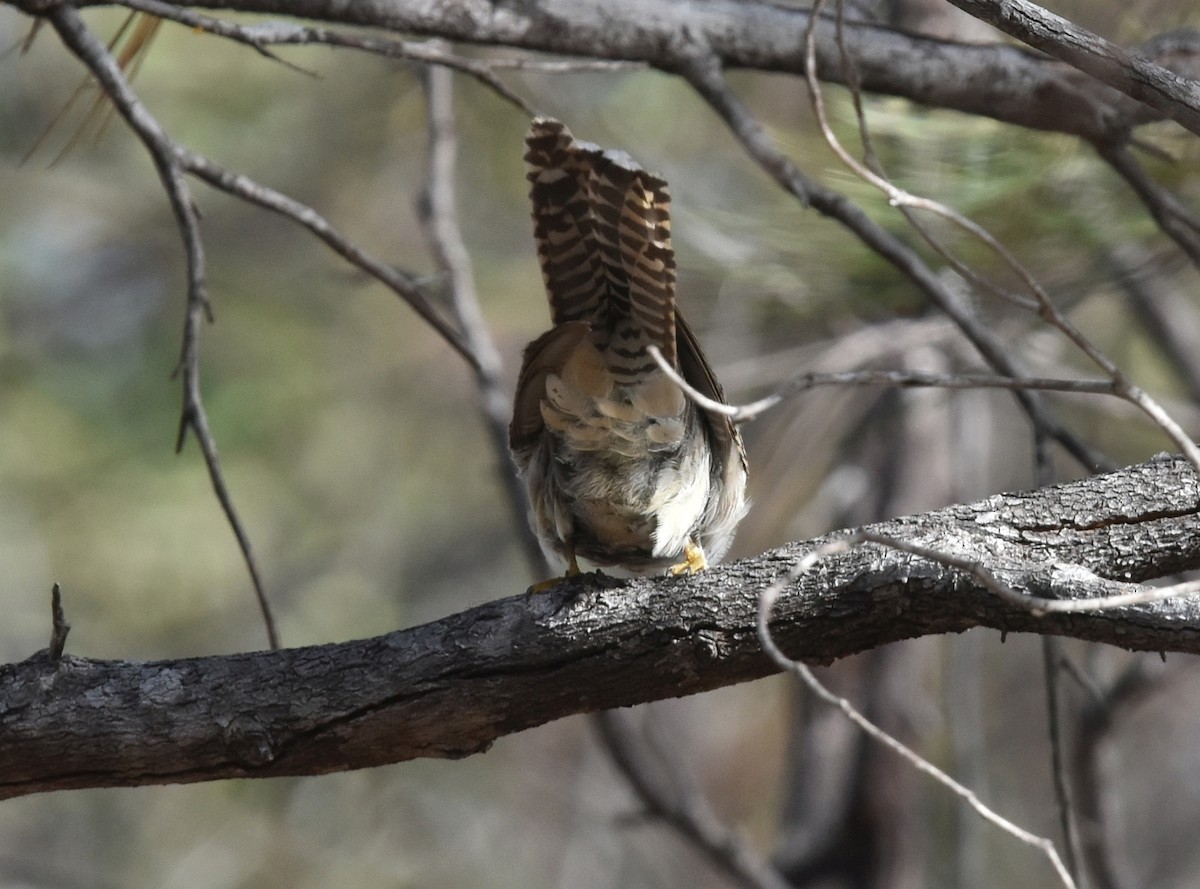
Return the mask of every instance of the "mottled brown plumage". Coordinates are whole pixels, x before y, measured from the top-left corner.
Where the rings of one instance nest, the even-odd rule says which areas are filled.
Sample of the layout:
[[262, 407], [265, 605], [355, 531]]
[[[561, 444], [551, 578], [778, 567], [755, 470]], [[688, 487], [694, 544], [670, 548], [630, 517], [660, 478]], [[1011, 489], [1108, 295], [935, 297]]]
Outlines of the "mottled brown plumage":
[[669, 196], [666, 181], [643, 170], [626, 155], [576, 141], [562, 123], [538, 117], [526, 139], [535, 237], [554, 326], [526, 348], [514, 404], [509, 444], [530, 492], [534, 527], [547, 554], [577, 572], [577, 559], [635, 574], [698, 570], [722, 557], [745, 510], [746, 461], [739, 434], [728, 418], [699, 410], [660, 369], [646, 348], [654, 344], [691, 385], [713, 399], [724, 400], [721, 389], [675, 303], [675, 260], [670, 241]]

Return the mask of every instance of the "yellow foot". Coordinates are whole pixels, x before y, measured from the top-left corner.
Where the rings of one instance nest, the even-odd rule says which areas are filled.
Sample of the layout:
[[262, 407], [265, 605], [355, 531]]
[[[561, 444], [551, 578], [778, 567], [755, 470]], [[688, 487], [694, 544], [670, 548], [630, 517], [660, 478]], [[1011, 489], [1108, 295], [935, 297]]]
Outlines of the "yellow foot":
[[705, 555], [700, 546], [689, 540], [685, 546], [685, 560], [671, 567], [670, 574], [677, 576], [687, 574], [694, 574], [708, 567]]

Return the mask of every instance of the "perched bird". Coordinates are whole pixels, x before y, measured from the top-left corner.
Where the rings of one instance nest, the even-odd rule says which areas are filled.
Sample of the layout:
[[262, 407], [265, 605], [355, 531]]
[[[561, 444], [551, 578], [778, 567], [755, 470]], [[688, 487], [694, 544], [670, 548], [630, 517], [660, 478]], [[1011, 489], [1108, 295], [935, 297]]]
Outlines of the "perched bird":
[[737, 525], [745, 513], [746, 459], [739, 433], [728, 417], [699, 409], [661, 369], [647, 349], [654, 345], [691, 386], [711, 399], [725, 399], [694, 335], [675, 307], [676, 263], [670, 243], [668, 183], [638, 166], [627, 154], [576, 141], [562, 122], [537, 117], [526, 139], [535, 238], [554, 326], [525, 348], [509, 433], [510, 447], [529, 492], [534, 529], [547, 556], [570, 575], [579, 573], [581, 560], [615, 575], [690, 574], [718, 561], [730, 546]]

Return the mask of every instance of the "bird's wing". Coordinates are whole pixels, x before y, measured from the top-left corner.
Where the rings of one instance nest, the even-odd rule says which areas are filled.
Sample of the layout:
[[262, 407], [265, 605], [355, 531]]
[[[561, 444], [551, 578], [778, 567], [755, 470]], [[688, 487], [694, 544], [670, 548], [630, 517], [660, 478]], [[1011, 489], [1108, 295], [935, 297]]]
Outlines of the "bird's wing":
[[509, 428], [509, 446], [519, 461], [527, 461], [532, 448], [536, 445], [545, 425], [541, 407], [546, 391], [546, 380], [549, 375], [561, 373], [565, 364], [589, 332], [589, 323], [582, 321], [572, 321], [557, 325], [529, 344], [525, 349], [514, 401], [513, 415]]
[[[675, 318], [678, 341], [679, 368], [682, 376], [694, 389], [711, 399], [726, 403], [724, 392], [701, 349], [693, 332], [682, 316], [677, 313]], [[747, 470], [747, 459], [740, 433], [729, 417], [700, 409], [706, 419], [715, 458], [714, 465], [727, 467], [727, 472], [741, 471], [744, 476]], [[735, 450], [738, 460], [729, 459]]]

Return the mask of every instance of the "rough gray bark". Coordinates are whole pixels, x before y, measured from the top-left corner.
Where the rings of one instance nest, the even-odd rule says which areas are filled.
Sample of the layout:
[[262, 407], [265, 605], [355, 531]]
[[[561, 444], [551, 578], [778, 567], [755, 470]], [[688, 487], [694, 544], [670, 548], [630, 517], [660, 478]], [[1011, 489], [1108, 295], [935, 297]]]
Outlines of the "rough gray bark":
[[[624, 582], [590, 576], [540, 595], [507, 597], [429, 624], [366, 640], [279, 651], [156, 662], [100, 661], [66, 655], [56, 663], [45, 653], [0, 669], [0, 798], [58, 789], [326, 773], [425, 757], [457, 757], [483, 751], [498, 737], [572, 714], [685, 695], [765, 676], [775, 669], [760, 649], [754, 628], [758, 595], [815, 542], [800, 543], [691, 577]], [[1188, 463], [1164, 458], [1081, 482], [986, 500], [872, 526], [879, 532], [979, 562], [1018, 590], [1054, 598], [1104, 595], [1128, 589], [1128, 584], [1200, 566], [1200, 486]], [[1142, 605], [1104, 612], [1037, 615], [999, 599], [961, 572], [874, 545], [827, 558], [792, 585], [780, 602], [774, 629], [786, 652], [821, 663], [901, 639], [986, 626], [1008, 632], [1054, 633], [1150, 651], [1200, 652], [1200, 605], [1193, 600]]]
[[1195, 133], [1200, 133], [1200, 82], [1186, 77], [1172, 77], [1169, 71], [1026, 0], [949, 0], [957, 7], [1034, 47], [1041, 49], [1115, 89], [1160, 111]]
[[[199, 3], [170, 3], [180, 7], [243, 11], [440, 37], [455, 41], [594, 58], [640, 61], [672, 72], [695, 56], [712, 54], [728, 67], [801, 73], [803, 36], [810, 19], [806, 11], [750, 0], [655, 0], [517, 0], [428, 3], [405, 0], [357, 0], [353, 4], [328, 0], [209, 0]], [[1097, 143], [1122, 140], [1130, 124], [1170, 115], [1194, 129], [1191, 100], [1196, 92], [1160, 69], [1122, 50], [1121, 59], [1137, 76], [1107, 77], [1112, 89], [1080, 74], [1067, 64], [1013, 46], [964, 44], [907, 34], [877, 24], [846, 22], [844, 41], [866, 91], [905, 97], [922, 104], [986, 116], [1021, 126], [1072, 134]], [[821, 78], [843, 84], [846, 79], [831, 20], [817, 31], [817, 57]], [[1193, 35], [1172, 41], [1165, 65], [1195, 75], [1198, 38]], [[13, 0], [14, 5], [34, 14], [50, 5], [48, 0]], [[974, 13], [989, 3], [959, 3]], [[1157, 112], [1121, 93], [1154, 103]], [[102, 0], [77, 0], [77, 6], [98, 5]]]

